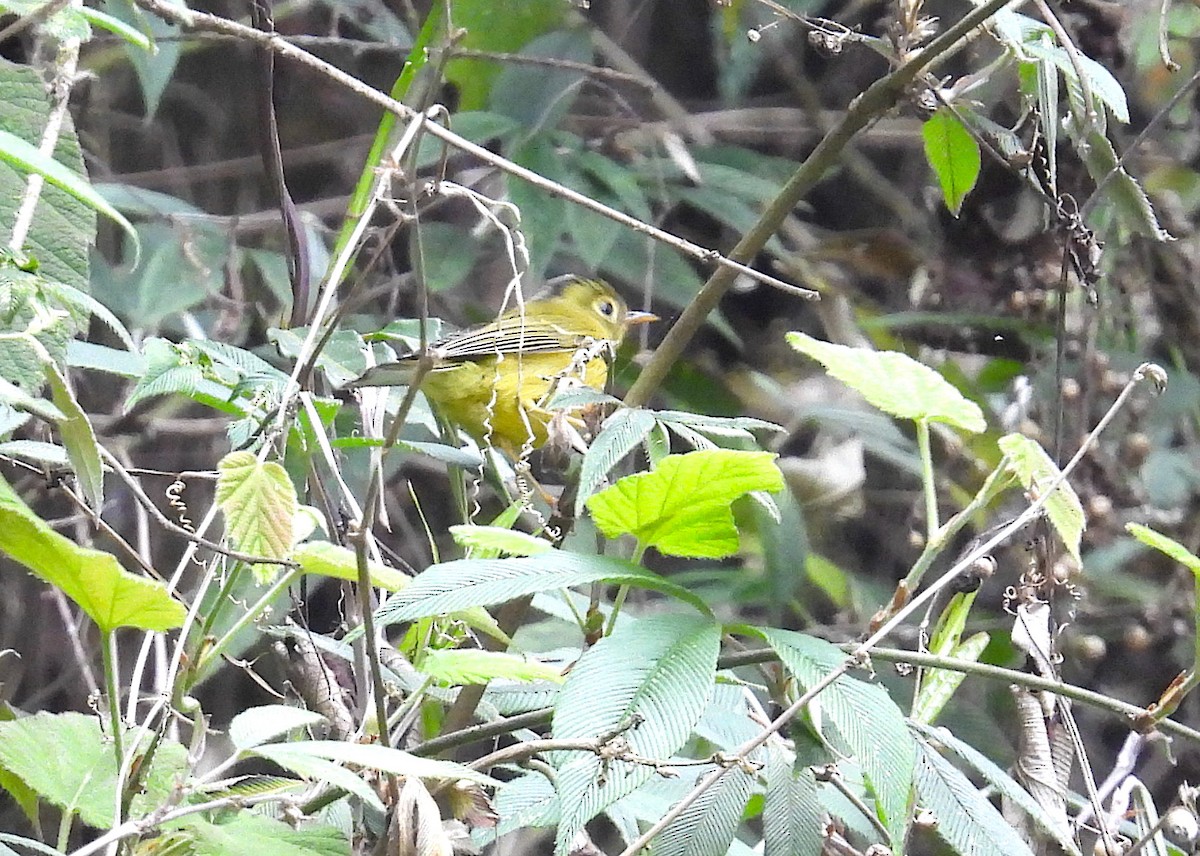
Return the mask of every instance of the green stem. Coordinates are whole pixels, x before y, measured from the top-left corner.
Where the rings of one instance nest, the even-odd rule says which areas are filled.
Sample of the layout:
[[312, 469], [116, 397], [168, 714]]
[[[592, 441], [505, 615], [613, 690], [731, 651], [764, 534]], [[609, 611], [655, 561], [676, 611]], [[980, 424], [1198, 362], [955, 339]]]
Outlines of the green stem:
[[[117, 673], [115, 646], [115, 637], [112, 631], [106, 629], [102, 634], [102, 660], [108, 697], [109, 717], [117, 770], [121, 768], [123, 761], [123, 732], [119, 706], [119, 683]], [[114, 823], [120, 823], [121, 819], [117, 818]]]
[[213, 661], [227, 649], [236, 635], [261, 615], [280, 592], [284, 590], [300, 576], [301, 572], [297, 567], [287, 570], [230, 628], [227, 632], [201, 655], [191, 673], [196, 678], [203, 674]]
[[916, 424], [916, 436], [921, 466], [921, 471], [926, 513], [926, 543], [932, 543], [937, 537], [940, 526], [937, 502], [937, 492], [936, 477], [933, 466], [929, 425], [927, 419], [917, 419]]
[[[628, 595], [631, 587], [629, 584], [621, 584], [613, 603], [613, 607], [603, 635], [608, 636], [612, 634], [619, 614]], [[646, 545], [639, 541], [631, 558], [632, 563], [640, 565], [646, 549]]]

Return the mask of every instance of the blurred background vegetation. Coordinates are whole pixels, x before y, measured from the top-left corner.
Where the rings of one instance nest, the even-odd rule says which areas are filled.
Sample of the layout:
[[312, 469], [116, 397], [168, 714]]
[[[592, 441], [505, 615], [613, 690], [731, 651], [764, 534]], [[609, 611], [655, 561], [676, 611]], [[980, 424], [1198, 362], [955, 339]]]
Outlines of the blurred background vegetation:
[[[984, 156], [980, 179], [956, 218], [948, 212], [923, 153], [921, 125], [929, 110], [915, 97], [862, 133], [754, 261], [757, 268], [822, 295], [813, 303], [749, 279], [740, 279], [654, 401], [663, 408], [768, 419], [787, 428], [773, 443], [792, 488], [782, 527], [763, 527], [737, 563], [660, 567], [719, 607], [719, 615], [796, 628], [841, 641], [858, 635], [921, 550], [921, 495], [915, 439], [785, 346], [784, 331], [905, 351], [938, 369], [986, 410], [993, 430], [965, 445], [949, 434], [935, 436], [943, 503], [960, 508], [996, 462], [995, 437], [1019, 429], [1052, 446], [1055, 411], [1062, 408], [1064, 456], [1072, 453], [1140, 362], [1154, 358], [1171, 372], [1165, 395], [1129, 406], [1072, 480], [1088, 514], [1082, 570], [1060, 564], [1074, 614], [1062, 638], [1064, 678], [1136, 704], [1147, 704], [1191, 660], [1192, 578], [1124, 535], [1127, 521], [1148, 522], [1194, 549], [1200, 541], [1200, 380], [1198, 112], [1193, 90], [1200, 7], [1167, 3], [1164, 41], [1179, 70], [1169, 71], [1159, 55], [1159, 4], [1074, 0], [1057, 10], [1080, 51], [1110, 70], [1128, 98], [1129, 124], [1110, 123], [1109, 136], [1122, 153], [1179, 90], [1185, 93], [1124, 161], [1147, 192], [1170, 243], [1136, 235], [1100, 204], [1087, 213], [1105, 246], [1093, 303], [1073, 276], [1062, 287], [1063, 237], [1012, 165]], [[782, 5], [746, 0], [530, 0], [514, 3], [454, 2], [453, 25], [467, 30], [449, 54], [431, 58], [446, 76], [421, 97], [448, 106], [453, 130], [561, 184], [706, 247], [729, 250], [844, 109], [889, 63], [861, 37], [886, 37], [897, 7], [881, 0], [786, 0]], [[282, 365], [267, 330], [288, 325], [293, 297], [275, 190], [261, 163], [260, 59], [247, 45], [205, 34], [185, 34], [124, 2], [106, 2], [105, 10], [153, 31], [159, 49], [151, 56], [104, 36], [86, 44], [71, 109], [91, 178], [137, 224], [143, 259], [132, 268], [128, 239], [106, 228], [90, 262], [90, 290], [138, 339], [195, 337], [238, 345]], [[620, 386], [711, 271], [694, 259], [468, 157], [425, 142], [419, 169], [517, 205], [529, 253], [531, 282], [566, 272], [601, 275], [665, 321], [629, 350]], [[419, 312], [412, 251], [420, 240], [430, 314], [458, 326], [486, 319], [500, 303], [511, 269], [502, 238], [464, 198], [435, 197], [420, 210], [419, 227], [398, 210], [379, 214], [360, 258], [345, 325], [367, 332]], [[277, 59], [274, 98], [286, 177], [313, 270], [322, 271], [381, 118], [379, 109], [303, 66]], [[145, 398], [125, 412], [127, 389], [108, 376], [89, 375], [79, 393], [104, 442], [121, 458], [165, 472], [208, 470], [230, 447], [227, 416], [176, 397]], [[274, 26], [286, 37], [383, 91], [391, 90], [428, 9], [420, 0], [277, 3]], [[22, 655], [3, 675], [3, 696], [25, 710], [84, 708], [88, 682], [64, 637], [65, 607], [25, 574], [0, 575], [0, 645]], [[419, 570], [433, 559], [414, 497], [435, 533], [455, 520], [439, 464], [414, 456], [396, 467], [387, 496], [397, 557]], [[977, 74], [968, 103], [1036, 150], [1035, 131], [1011, 68], [993, 69], [996, 45], [979, 39], [936, 71], [943, 82]], [[1006, 761], [1010, 702], [1003, 687], [967, 684], [949, 721], [961, 737]], [[1004, 628], [1003, 594], [1041, 549], [1034, 534], [1004, 552], [981, 595], [995, 618], [975, 618], [982, 629]], [[244, 671], [230, 668], [206, 684], [203, 704], [218, 720], [264, 697]], [[1178, 744], [1171, 768], [1164, 753], [1147, 755], [1143, 778], [1164, 789], [1200, 776], [1200, 750]], [[1097, 769], [1105, 769], [1125, 730], [1076, 708]], [[1057, 163], [1059, 189], [1084, 206], [1096, 182], [1065, 145]], [[113, 487], [105, 519], [136, 542], [129, 498]], [[30, 63], [42, 46], [27, 32], [0, 43], [6, 61]], [[336, 593], [313, 598], [309, 621], [324, 631], [339, 622]], [[49, 499], [38, 510], [68, 532], [87, 524]], [[819, 16], [845, 27], [831, 45], [794, 16]], [[984, 660], [1013, 667], [1022, 660], [998, 633]], [[191, 4], [233, 19], [248, 20], [247, 3]], [[184, 494], [188, 505], [207, 506], [209, 483], [196, 479]], [[966, 4], [936, 1], [923, 14], [957, 19]], [[1002, 521], [1012, 506], [978, 521], [978, 530]], [[1055, 352], [1062, 343], [1064, 382], [1055, 381]], [[1200, 725], [1190, 698], [1178, 718]], [[27, 496], [37, 480], [17, 478]]]

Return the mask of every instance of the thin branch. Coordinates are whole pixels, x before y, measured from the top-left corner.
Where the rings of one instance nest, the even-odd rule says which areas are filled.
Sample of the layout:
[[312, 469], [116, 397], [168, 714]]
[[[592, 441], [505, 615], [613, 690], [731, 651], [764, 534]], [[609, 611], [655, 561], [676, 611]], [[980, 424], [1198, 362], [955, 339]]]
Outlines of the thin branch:
[[[498, 155], [425, 118], [407, 106], [281, 38], [220, 17], [170, 5], [164, 0], [137, 0], [138, 5], [166, 20], [188, 29], [212, 31], [238, 37], [251, 43], [264, 45], [281, 55], [299, 62], [407, 121], [417, 120], [423, 122], [425, 132], [460, 150], [472, 155], [508, 174], [521, 179], [552, 195], [577, 204], [670, 246], [684, 254], [706, 263], [715, 264], [732, 275], [742, 274], [770, 286], [807, 299], [817, 299], [817, 292], [798, 287], [750, 267], [743, 262], [688, 241], [608, 206]], [[1012, 0], [990, 0], [986, 8], [997, 7]]]

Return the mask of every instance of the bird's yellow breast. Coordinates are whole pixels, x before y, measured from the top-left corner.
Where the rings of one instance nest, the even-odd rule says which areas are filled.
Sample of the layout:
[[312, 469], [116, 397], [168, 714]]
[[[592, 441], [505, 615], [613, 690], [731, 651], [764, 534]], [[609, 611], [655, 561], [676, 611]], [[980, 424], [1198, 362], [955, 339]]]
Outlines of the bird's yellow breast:
[[556, 413], [545, 408], [553, 393], [580, 384], [602, 391], [607, 380], [608, 364], [604, 358], [580, 352], [553, 352], [549, 353], [515, 353], [438, 367], [426, 379], [421, 389], [451, 422], [461, 427], [482, 444], [493, 444], [513, 454], [527, 443], [536, 448], [546, 442], [549, 423]]

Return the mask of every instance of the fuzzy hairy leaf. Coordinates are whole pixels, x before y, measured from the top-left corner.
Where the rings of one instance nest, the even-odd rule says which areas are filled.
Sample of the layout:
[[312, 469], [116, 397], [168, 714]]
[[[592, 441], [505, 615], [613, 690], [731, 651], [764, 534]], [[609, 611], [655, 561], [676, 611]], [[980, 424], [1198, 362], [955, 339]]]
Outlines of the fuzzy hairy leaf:
[[765, 856], [821, 856], [823, 842], [824, 810], [819, 797], [819, 786], [811, 769], [807, 767], [796, 768], [792, 756], [780, 747], [775, 747], [769, 756], [765, 772], [766, 780], [766, 791], [763, 814]]
[[[260, 461], [251, 452], [239, 451], [228, 454], [219, 462], [216, 498], [226, 518], [227, 534], [242, 552], [269, 559], [285, 559], [290, 555], [294, 541], [294, 522], [298, 504], [295, 489], [286, 471], [279, 463]], [[278, 566], [263, 563], [252, 566], [256, 577], [261, 582], [268, 581], [276, 574]]]
[[[706, 618], [684, 615], [663, 615], [639, 620], [623, 626], [585, 652], [570, 673], [555, 707], [552, 732], [555, 739], [612, 737], [618, 731], [634, 753], [643, 758], [667, 759], [683, 745], [707, 706], [712, 690], [721, 633], [720, 625]], [[653, 767], [615, 759], [607, 762], [591, 752], [565, 752], [558, 754], [556, 786], [563, 812], [556, 839], [556, 853], [565, 856], [577, 832], [603, 809], [632, 792], [655, 775]]]
[[[891, 838], [890, 846], [897, 851], [904, 839], [909, 819], [910, 790], [916, 757], [915, 743], [907, 728], [903, 714], [883, 688], [843, 675], [820, 694], [813, 703], [820, 712], [819, 720], [834, 727], [836, 733], [823, 735], [846, 747], [861, 767], [868, 790], [874, 796], [876, 814]], [[802, 687], [810, 687], [842, 662], [846, 656], [830, 643], [800, 633], [770, 628], [755, 628], [756, 632], [775, 649], [784, 665]]]
[[755, 783], [754, 777], [741, 768], [735, 767], [730, 770], [655, 838], [651, 846], [655, 856], [725, 856], [741, 821]]
[[405, 589], [387, 600], [378, 610], [377, 619], [382, 626], [459, 611], [472, 607], [493, 605], [531, 594], [600, 581], [624, 584], [659, 591], [686, 602], [707, 615], [709, 611], [703, 600], [689, 591], [645, 569], [626, 561], [608, 557], [588, 556], [556, 550], [537, 556], [493, 560], [470, 559], [456, 560], [431, 566], [412, 580]]
[[935, 834], [963, 856], [1032, 856], [1032, 851], [995, 807], [987, 801], [963, 774], [927, 744], [920, 740], [916, 772], [916, 784], [925, 810], [932, 812], [936, 821]]
[[868, 402], [883, 411], [899, 418], [944, 422], [968, 432], [977, 433], [986, 429], [986, 422], [979, 406], [965, 397], [937, 372], [903, 353], [856, 348], [824, 342], [798, 332], [787, 333], [787, 340], [794, 348], [822, 363], [830, 375], [840, 380], [864, 396]]

